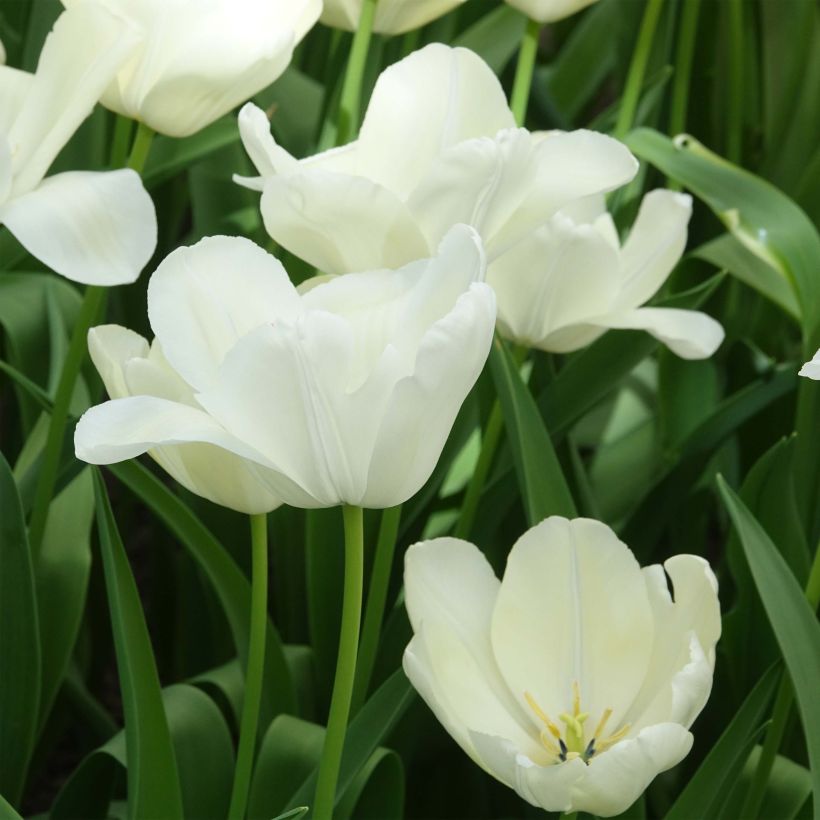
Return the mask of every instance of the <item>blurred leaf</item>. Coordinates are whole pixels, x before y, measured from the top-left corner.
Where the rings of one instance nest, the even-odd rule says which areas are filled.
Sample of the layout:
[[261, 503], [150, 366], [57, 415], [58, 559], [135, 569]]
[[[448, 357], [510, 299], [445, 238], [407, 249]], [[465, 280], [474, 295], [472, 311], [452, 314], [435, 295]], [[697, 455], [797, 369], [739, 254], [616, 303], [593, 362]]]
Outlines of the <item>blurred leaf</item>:
[[528, 521], [531, 526], [551, 515], [561, 515], [571, 518], [576, 515], [575, 506], [547, 430], [534, 400], [511, 357], [501, 342], [495, 340], [490, 355], [490, 366], [502, 408], [508, 440], [511, 448]]
[[753, 288], [778, 305], [795, 319], [800, 320], [800, 311], [794, 291], [782, 271], [774, 267], [767, 261], [750, 250], [732, 234], [725, 234], [695, 249], [692, 254], [730, 272], [747, 285]]
[[811, 650], [820, 646], [820, 623], [791, 571], [765, 531], [723, 479], [718, 477], [718, 486], [725, 505], [740, 538], [750, 569], [788, 669], [802, 721], [802, 726], [812, 773], [815, 818], [820, 817], [820, 700], [817, 696], [817, 686], [820, 679], [820, 652]]
[[706, 820], [717, 817], [721, 806], [727, 796], [727, 790], [738, 777], [761, 730], [771, 699], [780, 676], [779, 666], [774, 666], [769, 669], [752, 690], [719, 739], [712, 747], [696, 772], [665, 816], [665, 820]]
[[0, 614], [0, 755], [0, 792], [15, 805], [21, 796], [34, 743], [40, 698], [41, 655], [39, 641], [38, 616], [32, 566], [22, 508], [13, 475], [4, 457], [0, 453]]
[[518, 50], [526, 27], [527, 19], [524, 15], [507, 5], [502, 5], [487, 13], [465, 31], [451, 44], [455, 47], [467, 48], [480, 55], [496, 74], [500, 74]]
[[658, 424], [664, 448], [674, 449], [714, 410], [720, 398], [719, 376], [716, 364], [713, 359], [691, 360], [682, 359], [664, 347], [659, 351], [657, 400], [658, 406]]
[[271, 121], [271, 127], [278, 144], [298, 157], [306, 156], [313, 147], [314, 138], [318, 130], [324, 95], [324, 88], [319, 82], [291, 65], [270, 87], [258, 94], [254, 102], [269, 113]]
[[157, 670], [137, 588], [114, 520], [101, 474], [95, 470], [94, 483], [98, 529], [123, 703], [128, 767], [128, 789], [129, 817], [134, 820], [184, 817], [177, 765], [161, 696]]
[[22, 818], [6, 800], [1, 794], [0, 796], [0, 820], [22, 820]]
[[[227, 617], [240, 658], [246, 663], [250, 613], [250, 583], [231, 556], [213, 535], [180, 499], [145, 468], [135, 460], [112, 465], [108, 469], [137, 495], [172, 532], [202, 568], [213, 586]], [[265, 684], [263, 688], [262, 723], [266, 723], [276, 714], [295, 711], [296, 701], [280, 638], [269, 620], [265, 656]]]

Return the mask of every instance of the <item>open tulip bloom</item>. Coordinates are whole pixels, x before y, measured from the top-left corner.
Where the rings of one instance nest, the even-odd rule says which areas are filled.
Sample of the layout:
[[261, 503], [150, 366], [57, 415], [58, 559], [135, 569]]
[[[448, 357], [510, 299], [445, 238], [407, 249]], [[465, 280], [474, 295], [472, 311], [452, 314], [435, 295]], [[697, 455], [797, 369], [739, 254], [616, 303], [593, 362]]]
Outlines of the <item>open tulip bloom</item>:
[[[102, 98], [103, 104], [114, 111], [142, 122], [159, 133], [181, 138], [195, 133], [272, 83], [290, 63], [294, 48], [318, 19], [322, 5], [321, 0], [100, 0], [113, 11], [133, 24], [144, 36], [143, 42], [113, 79]], [[61, 0], [66, 7], [75, 7], [86, 0]]]
[[395, 271], [383, 270], [339, 277], [300, 296], [279, 261], [251, 242], [240, 238], [212, 237], [171, 253], [152, 276], [148, 291], [148, 314], [156, 338], [152, 346], [122, 327], [97, 328], [90, 336], [92, 354], [113, 399], [86, 412], [74, 434], [79, 459], [98, 464], [118, 462], [149, 451], [180, 481], [198, 494], [247, 513], [272, 509], [277, 499], [299, 507], [324, 507], [342, 504], [379, 508], [398, 505], [414, 494], [432, 473], [457, 412], [488, 357], [495, 320], [495, 296], [483, 281], [486, 265], [479, 237], [467, 226], [454, 226], [435, 255]]
[[687, 195], [659, 189], [645, 195], [637, 218], [625, 243], [621, 246], [613, 220], [606, 211], [603, 196], [591, 197], [567, 207], [492, 262], [486, 279], [497, 293], [499, 332], [521, 344], [553, 352], [568, 352], [587, 345], [610, 328], [646, 330], [683, 358], [696, 359], [711, 356], [725, 336], [720, 324], [702, 312], [669, 308], [641, 307], [663, 285], [684, 252], [692, 199]]
[[551, 517], [529, 530], [511, 549], [502, 581], [474, 545], [448, 537], [415, 544], [406, 553], [405, 574], [406, 603], [414, 634], [403, 659], [406, 674], [448, 732], [476, 763], [532, 804], [553, 811], [584, 811], [600, 816], [613, 816], [629, 808], [657, 774], [679, 763], [690, 750], [693, 738], [688, 729], [705, 704], [711, 690], [716, 644], [721, 631], [716, 579], [705, 559], [682, 554], [641, 570], [632, 553], [606, 525], [592, 520]]
[[44, 178], [52, 162], [93, 108], [104, 88], [139, 42], [138, 33], [99, 4], [83, 0], [60, 16], [44, 44], [35, 74], [0, 65], [0, 221], [31, 254], [57, 272], [77, 282], [96, 285], [115, 285], [134, 281], [155, 250], [157, 230], [154, 206], [137, 173], [127, 169], [105, 172], [70, 171]]
[[[378, 0], [373, 27], [374, 32], [388, 35], [404, 33], [418, 28], [443, 15], [466, 0]], [[363, 0], [324, 0], [320, 21], [326, 25], [350, 31], [357, 30], [362, 10]]]
[[357, 141], [298, 161], [274, 142], [265, 113], [250, 103], [240, 111], [240, 129], [244, 145], [261, 176], [235, 179], [243, 185], [262, 192], [261, 209], [267, 232], [280, 244], [327, 274], [399, 266], [430, 255], [453, 224], [462, 223], [473, 226], [482, 238], [490, 261], [573, 200], [618, 188], [634, 176], [638, 163], [624, 145], [609, 137], [589, 130], [538, 136], [516, 127], [503, 90], [492, 70], [477, 55], [467, 49], [431, 44], [383, 71], [376, 84]]

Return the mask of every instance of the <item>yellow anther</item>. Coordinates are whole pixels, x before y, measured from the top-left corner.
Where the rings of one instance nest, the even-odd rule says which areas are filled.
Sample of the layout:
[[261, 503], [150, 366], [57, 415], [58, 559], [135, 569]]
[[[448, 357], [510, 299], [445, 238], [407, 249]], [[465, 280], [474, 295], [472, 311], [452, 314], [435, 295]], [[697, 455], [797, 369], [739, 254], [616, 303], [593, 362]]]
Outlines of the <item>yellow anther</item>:
[[580, 701], [581, 703], [580, 688], [578, 682], [574, 680], [573, 685], [573, 711], [574, 715], [578, 715], [580, 711]]
[[540, 739], [542, 744], [548, 751], [557, 756], [561, 755], [560, 749], [554, 742], [547, 730], [542, 730], [540, 733]]
[[593, 734], [593, 738], [597, 739], [601, 736], [608, 721], [612, 714], [612, 708], [607, 708], [604, 712]]
[[525, 692], [524, 695], [527, 702], [530, 707], [537, 716], [545, 725], [551, 734], [557, 739], [561, 739], [561, 731], [550, 719], [544, 711], [543, 711], [529, 692]]
[[631, 724], [625, 724], [616, 732], [603, 740], [595, 739], [595, 750], [596, 754], [601, 752], [610, 747], [625, 737], [631, 727]]

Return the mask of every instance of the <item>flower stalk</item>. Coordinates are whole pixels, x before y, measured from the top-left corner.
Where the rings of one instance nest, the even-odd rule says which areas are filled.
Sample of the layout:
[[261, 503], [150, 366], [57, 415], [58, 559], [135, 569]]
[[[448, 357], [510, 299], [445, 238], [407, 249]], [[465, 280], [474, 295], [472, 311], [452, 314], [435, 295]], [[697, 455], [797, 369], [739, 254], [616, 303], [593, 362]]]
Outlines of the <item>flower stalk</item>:
[[526, 117], [538, 45], [541, 24], [535, 20], [529, 18], [520, 46], [510, 105], [517, 125], [523, 127]]

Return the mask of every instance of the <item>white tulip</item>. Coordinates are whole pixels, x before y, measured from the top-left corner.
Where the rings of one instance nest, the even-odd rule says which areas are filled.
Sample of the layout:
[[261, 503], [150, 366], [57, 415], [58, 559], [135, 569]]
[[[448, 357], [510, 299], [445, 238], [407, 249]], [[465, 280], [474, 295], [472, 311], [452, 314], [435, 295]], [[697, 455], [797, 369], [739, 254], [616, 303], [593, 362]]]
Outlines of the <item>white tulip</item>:
[[[144, 33], [143, 45], [122, 68], [102, 98], [103, 104], [114, 111], [142, 122], [157, 132], [176, 137], [188, 136], [202, 129], [273, 82], [288, 66], [295, 46], [315, 23], [321, 11], [321, 0], [103, 0], [108, 7], [131, 22]], [[62, 0], [64, 5], [73, 6], [85, 0]]]
[[430, 255], [453, 224], [471, 224], [481, 236], [490, 260], [574, 199], [614, 189], [631, 179], [637, 168], [636, 160], [620, 142], [590, 130], [559, 134], [547, 139], [516, 128], [501, 85], [491, 69], [474, 52], [433, 43], [386, 69], [377, 81], [357, 142], [299, 161], [274, 142], [264, 112], [249, 104], [240, 111], [240, 129], [244, 145], [261, 176], [236, 180], [262, 193], [261, 209], [267, 231], [277, 242], [328, 274], [397, 266]]
[[530, 18], [542, 24], [558, 21], [572, 15], [595, 2], [597, 0], [505, 0], [508, 4], [522, 12]]
[[447, 537], [416, 544], [407, 551], [405, 565], [406, 603], [414, 634], [404, 656], [404, 668], [411, 681], [447, 731], [477, 764], [529, 802], [550, 811], [583, 811], [602, 817], [617, 815], [633, 803], [657, 774], [681, 762], [693, 745], [689, 727], [708, 700], [721, 625], [716, 580], [706, 561], [693, 555], [680, 555], [641, 570], [630, 550], [602, 522], [551, 517], [528, 531], [513, 547], [501, 582], [479, 550], [467, 542]]
[[115, 285], [134, 281], [156, 246], [157, 225], [153, 204], [137, 173], [126, 169], [109, 172], [70, 171], [43, 179], [52, 162], [93, 108], [103, 90], [139, 41], [135, 31], [95, 2], [82, 2], [60, 16], [44, 44], [35, 74], [0, 65], [0, 221], [31, 254], [57, 272], [75, 281], [96, 285]]
[[[98, 464], [118, 462], [151, 450], [178, 477], [187, 466], [179, 456], [175, 473], [169, 465], [172, 447], [208, 446], [221, 450], [221, 461], [197, 452], [197, 471], [213, 473], [212, 482], [230, 481], [217, 475], [235, 455], [237, 472], [247, 469], [275, 496], [294, 506], [321, 507], [345, 504], [377, 508], [398, 505], [416, 492], [432, 473], [459, 408], [477, 378], [488, 355], [495, 321], [495, 297], [483, 280], [486, 263], [478, 236], [467, 226], [456, 226], [443, 241], [437, 255], [394, 271], [385, 270], [339, 277], [299, 295], [279, 261], [248, 240], [217, 236], [171, 253], [150, 278], [147, 309], [156, 340], [150, 354], [144, 341], [121, 330], [104, 330], [95, 360], [116, 398], [87, 412], [76, 426], [75, 447], [79, 459]], [[244, 511], [259, 512], [203, 489], [191, 468], [190, 489]]]
[[[374, 32], [388, 35], [399, 34], [416, 29], [445, 14], [466, 0], [378, 0], [373, 27]], [[357, 30], [364, 0], [324, 0], [321, 22], [329, 26], [349, 31]]]
[[820, 350], [818, 350], [810, 361], [805, 363], [801, 368], [798, 375], [810, 378], [814, 380], [820, 380]]
[[623, 247], [602, 197], [592, 197], [566, 208], [492, 262], [486, 275], [498, 298], [499, 330], [503, 335], [527, 346], [554, 352], [567, 352], [583, 347], [610, 328], [645, 329], [679, 355], [688, 359], [709, 357], [716, 350], [725, 335], [719, 323], [701, 312], [669, 308], [640, 307], [660, 289], [684, 252], [691, 209], [691, 196], [658, 189], [644, 196], [637, 219]]

